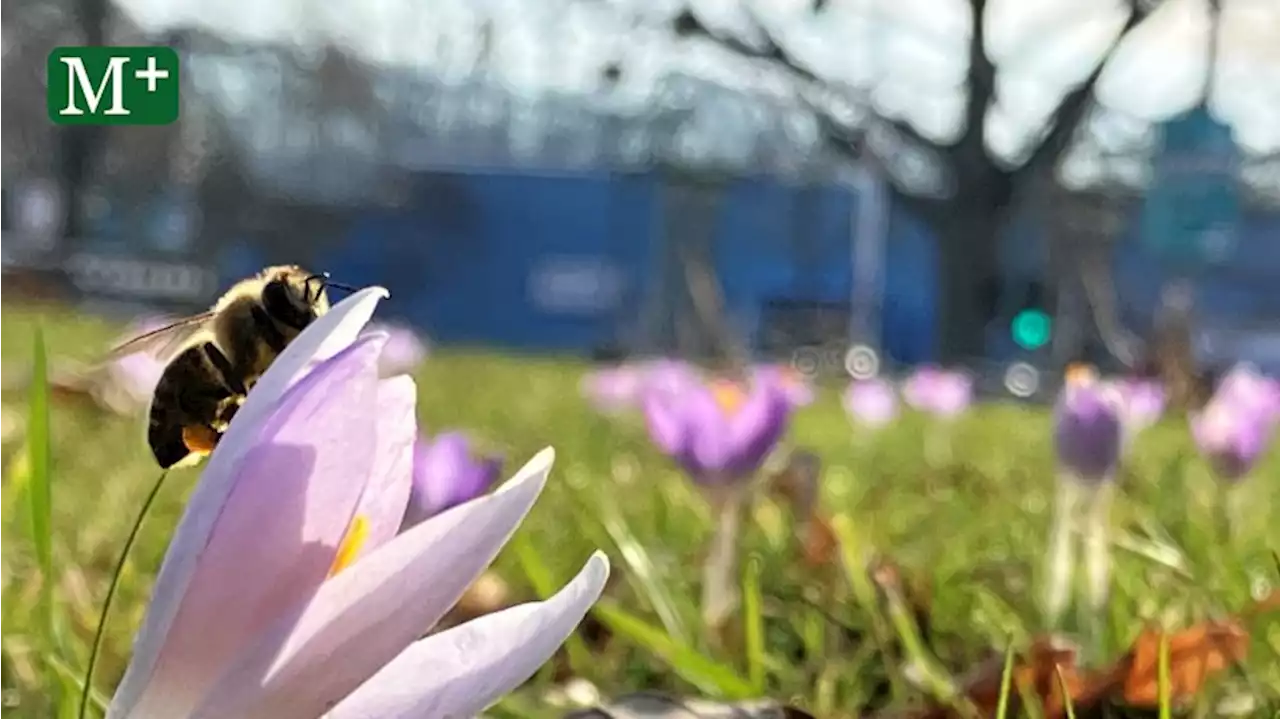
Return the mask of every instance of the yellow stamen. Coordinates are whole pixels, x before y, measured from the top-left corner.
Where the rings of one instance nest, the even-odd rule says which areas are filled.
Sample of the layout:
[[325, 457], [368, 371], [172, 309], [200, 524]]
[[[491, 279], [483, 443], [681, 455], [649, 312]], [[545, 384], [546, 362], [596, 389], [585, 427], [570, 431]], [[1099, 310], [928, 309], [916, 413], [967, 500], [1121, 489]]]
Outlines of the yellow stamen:
[[742, 387], [737, 383], [727, 380], [713, 380], [710, 384], [710, 390], [718, 406], [727, 414], [731, 415], [737, 412], [745, 402], [746, 395]]
[[329, 574], [331, 578], [352, 564], [367, 540], [368, 532], [368, 519], [363, 515], [357, 515], [352, 521], [336, 553]]
[[1096, 368], [1087, 363], [1073, 363], [1067, 367], [1065, 374], [1065, 379], [1067, 384], [1078, 385], [1089, 385], [1098, 380], [1098, 374]]

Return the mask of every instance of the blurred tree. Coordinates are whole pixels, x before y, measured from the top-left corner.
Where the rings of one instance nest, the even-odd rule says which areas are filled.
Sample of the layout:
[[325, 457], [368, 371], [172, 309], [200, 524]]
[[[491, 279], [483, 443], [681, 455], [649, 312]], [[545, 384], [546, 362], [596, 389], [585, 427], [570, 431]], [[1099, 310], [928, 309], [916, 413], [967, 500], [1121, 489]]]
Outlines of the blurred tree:
[[[64, 190], [66, 218], [63, 227], [64, 236], [72, 238], [79, 237], [82, 231], [83, 211], [83, 198], [90, 173], [102, 145], [105, 135], [103, 128], [90, 125], [78, 125], [59, 128], [59, 168]], [[110, 3], [106, 0], [74, 0], [70, 7], [70, 15], [78, 34], [78, 43], [91, 46], [107, 44], [108, 25], [111, 15]]]
[[[952, 140], [929, 139], [908, 121], [877, 115], [869, 96], [859, 96], [847, 81], [825, 76], [813, 64], [802, 61], [796, 43], [789, 44], [763, 20], [743, 9], [736, 33], [703, 21], [696, 9], [686, 9], [675, 17], [671, 27], [679, 37], [708, 39], [737, 56], [770, 66], [801, 85], [800, 95], [818, 115], [828, 148], [856, 161], [873, 161], [894, 181], [895, 197], [931, 226], [938, 239], [942, 281], [938, 331], [943, 355], [949, 361], [982, 355], [984, 350], [983, 327], [987, 320], [987, 285], [998, 270], [1000, 238], [1024, 191], [1054, 171], [1093, 106], [1093, 90], [1121, 40], [1146, 17], [1154, 3], [1126, 0], [1128, 14], [1111, 44], [1090, 72], [1058, 101], [1041, 133], [1010, 161], [993, 152], [989, 124], [997, 108], [997, 66], [988, 50], [987, 27], [988, 0], [968, 0], [973, 26], [968, 37], [962, 129]], [[820, 1], [809, 8], [811, 19], [817, 23], [830, 8]]]

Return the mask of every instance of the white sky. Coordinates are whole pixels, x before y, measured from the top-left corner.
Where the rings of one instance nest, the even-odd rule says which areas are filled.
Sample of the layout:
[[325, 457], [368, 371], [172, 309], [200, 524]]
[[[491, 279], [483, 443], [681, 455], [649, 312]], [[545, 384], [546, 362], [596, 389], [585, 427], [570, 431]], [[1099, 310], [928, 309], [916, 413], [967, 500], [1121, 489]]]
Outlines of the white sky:
[[[339, 42], [367, 62], [434, 69], [448, 76], [465, 73], [480, 50], [479, 27], [488, 19], [493, 29], [490, 71], [518, 93], [563, 92], [589, 94], [598, 89], [599, 69], [609, 60], [620, 60], [625, 72], [621, 97], [642, 105], [664, 75], [681, 72], [745, 87], [774, 81], [706, 43], [676, 42], [663, 24], [686, 4], [678, 0], [194, 0], [116, 0], [138, 23], [149, 30], [195, 24], [232, 38], [318, 45], [326, 40]], [[708, 24], [747, 40], [753, 37], [744, 7], [749, 7], [790, 50], [827, 78], [868, 94], [880, 114], [907, 119], [928, 138], [947, 139], [959, 132], [970, 18], [966, 0], [833, 0], [818, 19], [807, 12], [809, 0], [691, 0], [696, 13]], [[1000, 69], [997, 85], [1000, 101], [988, 118], [988, 145], [997, 156], [1015, 159], [1026, 149], [1067, 86], [1083, 77], [1116, 35], [1124, 19], [1123, 0], [990, 0], [986, 19], [989, 53]], [[1155, 122], [1195, 106], [1207, 69], [1207, 0], [1168, 0], [1125, 41], [1098, 87], [1100, 102], [1118, 115], [1103, 131], [1140, 136]], [[1230, 126], [1245, 152], [1280, 152], [1280, 0], [1225, 0], [1211, 111]]]

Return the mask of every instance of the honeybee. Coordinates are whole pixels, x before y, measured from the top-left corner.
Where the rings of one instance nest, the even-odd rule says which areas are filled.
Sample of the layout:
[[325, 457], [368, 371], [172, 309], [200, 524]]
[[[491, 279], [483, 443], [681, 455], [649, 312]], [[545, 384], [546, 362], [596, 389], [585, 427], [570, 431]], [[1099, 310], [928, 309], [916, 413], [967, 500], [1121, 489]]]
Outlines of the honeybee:
[[254, 384], [286, 346], [306, 327], [330, 308], [326, 287], [352, 292], [354, 288], [330, 282], [327, 273], [313, 274], [295, 265], [268, 267], [255, 276], [238, 282], [209, 310], [132, 339], [111, 350], [109, 360], [142, 351], [169, 360], [157, 384], [149, 408], [147, 442], [161, 468], [193, 464], [213, 450]]

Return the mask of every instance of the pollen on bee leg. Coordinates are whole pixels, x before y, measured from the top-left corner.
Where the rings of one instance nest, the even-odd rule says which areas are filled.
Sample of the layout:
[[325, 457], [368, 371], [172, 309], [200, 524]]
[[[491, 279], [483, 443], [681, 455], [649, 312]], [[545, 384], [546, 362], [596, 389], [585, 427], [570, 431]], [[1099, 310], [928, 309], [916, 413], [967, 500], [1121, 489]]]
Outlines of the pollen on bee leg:
[[216, 446], [220, 435], [213, 428], [201, 425], [182, 427], [182, 433], [183, 443], [192, 454], [205, 455], [211, 453]]
[[363, 515], [357, 515], [351, 522], [338, 548], [329, 572], [330, 577], [334, 576], [352, 564], [367, 540], [369, 528], [367, 518]]

